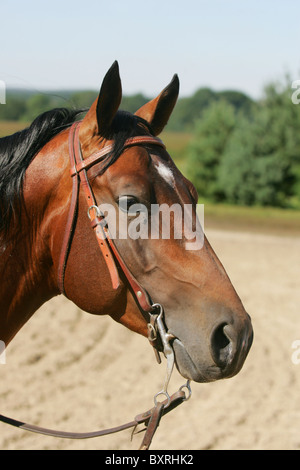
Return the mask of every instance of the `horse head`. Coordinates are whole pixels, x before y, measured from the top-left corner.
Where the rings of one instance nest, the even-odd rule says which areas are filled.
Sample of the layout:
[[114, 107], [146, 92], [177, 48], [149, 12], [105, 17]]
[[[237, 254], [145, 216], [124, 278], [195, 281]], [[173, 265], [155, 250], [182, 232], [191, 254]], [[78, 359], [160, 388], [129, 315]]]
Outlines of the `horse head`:
[[[158, 302], [164, 307], [166, 328], [173, 337], [173, 346], [177, 368], [184, 377], [199, 382], [211, 381], [235, 375], [242, 366], [252, 343], [252, 329], [250, 319], [244, 308], [223, 267], [202, 231], [196, 212], [197, 195], [194, 187], [180, 172], [163, 146], [151, 144], [124, 146], [125, 140], [137, 136], [158, 136], [167, 123], [178, 97], [179, 87], [178, 76], [174, 76], [170, 84], [154, 99], [145, 104], [133, 115], [119, 110], [122, 95], [118, 64], [114, 63], [104, 78], [98, 97], [89, 110], [80, 125], [79, 138], [83, 161], [110, 145], [112, 150], [107, 158], [87, 169], [87, 174], [97, 205], [112, 209], [107, 218], [109, 229], [114, 231], [114, 242], [126, 265], [154, 302]], [[66, 295], [82, 309], [93, 314], [108, 314], [114, 319], [134, 331], [147, 337], [147, 320], [135, 300], [123, 274], [119, 272], [120, 281], [117, 288], [113, 288], [107, 267], [87, 218], [87, 204], [80, 189], [77, 218], [65, 272], [64, 286]], [[63, 207], [53, 228], [52, 245], [54, 265], [57, 270], [59, 254], [70, 196], [71, 184], [68, 165], [61, 162], [64, 172], [56, 192]], [[162, 208], [169, 210], [168, 217], [169, 230], [168, 236], [163, 236]], [[189, 219], [191, 223], [188, 230], [184, 230], [182, 222]], [[175, 225], [178, 221], [181, 228], [175, 230]]]

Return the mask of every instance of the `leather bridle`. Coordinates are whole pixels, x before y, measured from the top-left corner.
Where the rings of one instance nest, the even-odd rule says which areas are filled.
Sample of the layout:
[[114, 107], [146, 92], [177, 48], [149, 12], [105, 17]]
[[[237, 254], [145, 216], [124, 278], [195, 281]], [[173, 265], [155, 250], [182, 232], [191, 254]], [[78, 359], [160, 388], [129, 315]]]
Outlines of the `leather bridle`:
[[[136, 302], [148, 323], [148, 339], [154, 349], [158, 363], [162, 362], [158, 351], [163, 351], [167, 361], [167, 370], [163, 389], [154, 396], [154, 407], [146, 412], [136, 416], [134, 420], [130, 422], [117, 427], [93, 432], [83, 433], [63, 432], [40, 427], [28, 424], [0, 415], [0, 421], [30, 431], [57, 437], [75, 439], [85, 439], [115, 433], [133, 427], [134, 431], [137, 425], [144, 423], [146, 427], [146, 432], [139, 450], [145, 450], [149, 449], [153, 436], [159, 424], [161, 417], [191, 397], [191, 390], [189, 380], [175, 393], [170, 396], [167, 390], [175, 360], [171, 341], [176, 338], [165, 329], [163, 306], [157, 303], [152, 303], [149, 295], [129, 270], [110, 235], [109, 228], [105, 219], [98, 206], [88, 179], [87, 171], [97, 164], [104, 167], [113, 150], [113, 145], [108, 145], [83, 160], [79, 138], [80, 120], [71, 126], [69, 133], [69, 142], [70, 172], [72, 179], [72, 192], [71, 201], [59, 259], [58, 274], [58, 286], [61, 293], [67, 296], [64, 285], [65, 273], [73, 236], [75, 230], [80, 184], [83, 189], [87, 205], [87, 214], [96, 237], [100, 249], [107, 266], [113, 289], [118, 289], [120, 282], [118, 268], [124, 274]], [[154, 145], [166, 148], [161, 140], [155, 136], [146, 135], [129, 138], [125, 141], [124, 148], [139, 145]], [[159, 395], [164, 395], [165, 400], [158, 401]], [[188, 396], [185, 395], [184, 388], [188, 389]]]
[[[75, 122], [70, 129], [69, 138], [70, 173], [73, 181], [73, 185], [71, 203], [59, 261], [58, 276], [58, 285], [61, 292], [65, 295], [64, 282], [65, 271], [73, 233], [75, 225], [75, 216], [78, 203], [79, 185], [81, 185], [83, 189], [87, 205], [87, 211], [91, 225], [94, 230], [99, 247], [101, 251], [110, 275], [113, 289], [117, 289], [120, 284], [118, 270], [116, 266], [116, 262], [130, 285], [136, 301], [143, 313], [150, 313], [154, 310], [148, 294], [129, 270], [110, 235], [108, 226], [103, 215], [100, 211], [89, 182], [87, 171], [96, 164], [106, 162], [106, 158], [111, 155], [113, 149], [113, 145], [108, 145], [83, 160], [79, 138], [80, 122]], [[135, 145], [141, 145], [150, 144], [165, 147], [161, 140], [155, 137], [149, 136], [138, 136], [125, 140], [124, 149]]]

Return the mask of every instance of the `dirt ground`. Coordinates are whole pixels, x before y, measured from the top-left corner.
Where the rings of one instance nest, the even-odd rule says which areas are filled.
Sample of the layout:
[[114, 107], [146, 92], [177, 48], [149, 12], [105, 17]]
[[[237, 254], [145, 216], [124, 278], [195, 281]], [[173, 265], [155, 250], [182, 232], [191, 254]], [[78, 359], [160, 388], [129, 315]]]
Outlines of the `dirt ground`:
[[[192, 398], [163, 419], [152, 443], [151, 450], [220, 449], [300, 449], [300, 365], [291, 359], [297, 352], [292, 346], [293, 342], [300, 339], [300, 238], [212, 230], [206, 234], [221, 260], [253, 321], [255, 335], [253, 345], [242, 371], [234, 378], [209, 384], [192, 384]], [[153, 394], [161, 389], [165, 374], [165, 360], [161, 366], [156, 363], [153, 352], [147, 341], [106, 317], [96, 317], [80, 311], [75, 305], [60, 296], [47, 303], [37, 312], [16, 337], [6, 351], [6, 364], [0, 365], [1, 383], [0, 391], [1, 403], [0, 413], [34, 424], [70, 431], [89, 431], [115, 426], [133, 419], [135, 415], [153, 407]], [[40, 436], [0, 423], [0, 450], [79, 449], [133, 450], [139, 447], [142, 435], [136, 435], [131, 443], [129, 430], [114, 435], [81, 441], [76, 441]], [[176, 391], [183, 380], [176, 371], [169, 391]]]

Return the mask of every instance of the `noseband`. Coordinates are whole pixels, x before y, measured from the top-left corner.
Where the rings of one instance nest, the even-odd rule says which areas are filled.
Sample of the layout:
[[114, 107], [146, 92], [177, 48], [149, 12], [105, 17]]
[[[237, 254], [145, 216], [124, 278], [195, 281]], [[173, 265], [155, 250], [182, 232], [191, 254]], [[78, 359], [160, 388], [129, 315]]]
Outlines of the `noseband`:
[[[175, 393], [170, 396], [167, 390], [175, 360], [174, 353], [171, 342], [175, 337], [166, 330], [164, 320], [164, 310], [160, 304], [152, 302], [148, 293], [141, 285], [128, 268], [110, 235], [109, 228], [105, 219], [99, 208], [88, 179], [87, 171], [98, 163], [103, 169], [113, 150], [113, 145], [108, 145], [83, 160], [79, 138], [80, 121], [71, 126], [69, 133], [69, 142], [70, 172], [72, 179], [72, 196], [59, 260], [58, 273], [58, 285], [61, 293], [67, 297], [64, 286], [65, 273], [73, 236], [75, 230], [80, 184], [82, 186], [87, 204], [87, 215], [109, 272], [113, 290], [119, 289], [120, 283], [118, 268], [122, 271], [138, 306], [148, 323], [148, 340], [154, 349], [158, 363], [162, 362], [158, 351], [163, 351], [167, 361], [167, 368], [165, 380], [163, 387], [154, 397], [154, 407], [145, 413], [136, 416], [134, 420], [119, 427], [86, 433], [71, 433], [52, 430], [28, 424], [0, 415], [0, 421], [30, 431], [62, 438], [83, 439], [114, 433], [131, 427], [135, 429], [138, 424], [145, 423], [146, 431], [140, 450], [145, 450], [149, 449], [153, 436], [159, 424], [161, 417], [192, 396], [189, 380]], [[153, 136], [145, 135], [126, 139], [124, 149], [133, 146], [154, 145], [166, 148], [161, 140]], [[157, 401], [160, 395], [166, 398], [162, 401]], [[185, 395], [184, 388], [188, 389], [188, 396]]]

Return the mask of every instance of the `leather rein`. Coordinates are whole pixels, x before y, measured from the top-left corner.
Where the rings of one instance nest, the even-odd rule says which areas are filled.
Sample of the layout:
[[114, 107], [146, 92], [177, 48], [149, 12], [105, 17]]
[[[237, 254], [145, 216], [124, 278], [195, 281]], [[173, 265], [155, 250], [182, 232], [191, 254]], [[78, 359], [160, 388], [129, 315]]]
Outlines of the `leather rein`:
[[[191, 389], [189, 380], [176, 392], [170, 396], [167, 390], [175, 360], [171, 341], [176, 338], [166, 330], [163, 318], [164, 314], [163, 308], [160, 304], [152, 302], [147, 292], [132, 274], [128, 268], [111, 237], [107, 223], [98, 206], [88, 179], [87, 171], [98, 163], [105, 163], [113, 150], [113, 145], [108, 145], [83, 160], [79, 138], [80, 120], [71, 126], [69, 133], [69, 142], [70, 172], [72, 179], [72, 196], [59, 260], [58, 275], [58, 285], [61, 293], [67, 296], [64, 287], [64, 280], [68, 257], [76, 224], [76, 215], [78, 207], [80, 184], [83, 189], [87, 204], [87, 214], [109, 272], [113, 289], [118, 289], [120, 282], [118, 268], [122, 271], [129, 285], [134, 298], [144, 317], [148, 319], [148, 339], [154, 350], [158, 363], [162, 363], [158, 352], [162, 350], [167, 360], [167, 368], [165, 380], [163, 387], [154, 397], [154, 407], [147, 411], [136, 416], [134, 420], [116, 427], [93, 432], [79, 433], [59, 431], [28, 424], [5, 416], [0, 415], [0, 421], [25, 430], [54, 437], [74, 439], [88, 439], [118, 432], [133, 427], [132, 436], [138, 424], [144, 424], [146, 432], [139, 450], [148, 450], [155, 432], [160, 422], [161, 417], [174, 409], [183, 402], [189, 399], [191, 395]], [[152, 136], [147, 135], [130, 138], [125, 141], [124, 148], [136, 145], [156, 145], [166, 148], [161, 140]], [[157, 401], [160, 395], [166, 398], [162, 401]], [[186, 396], [184, 389], [188, 391]]]

